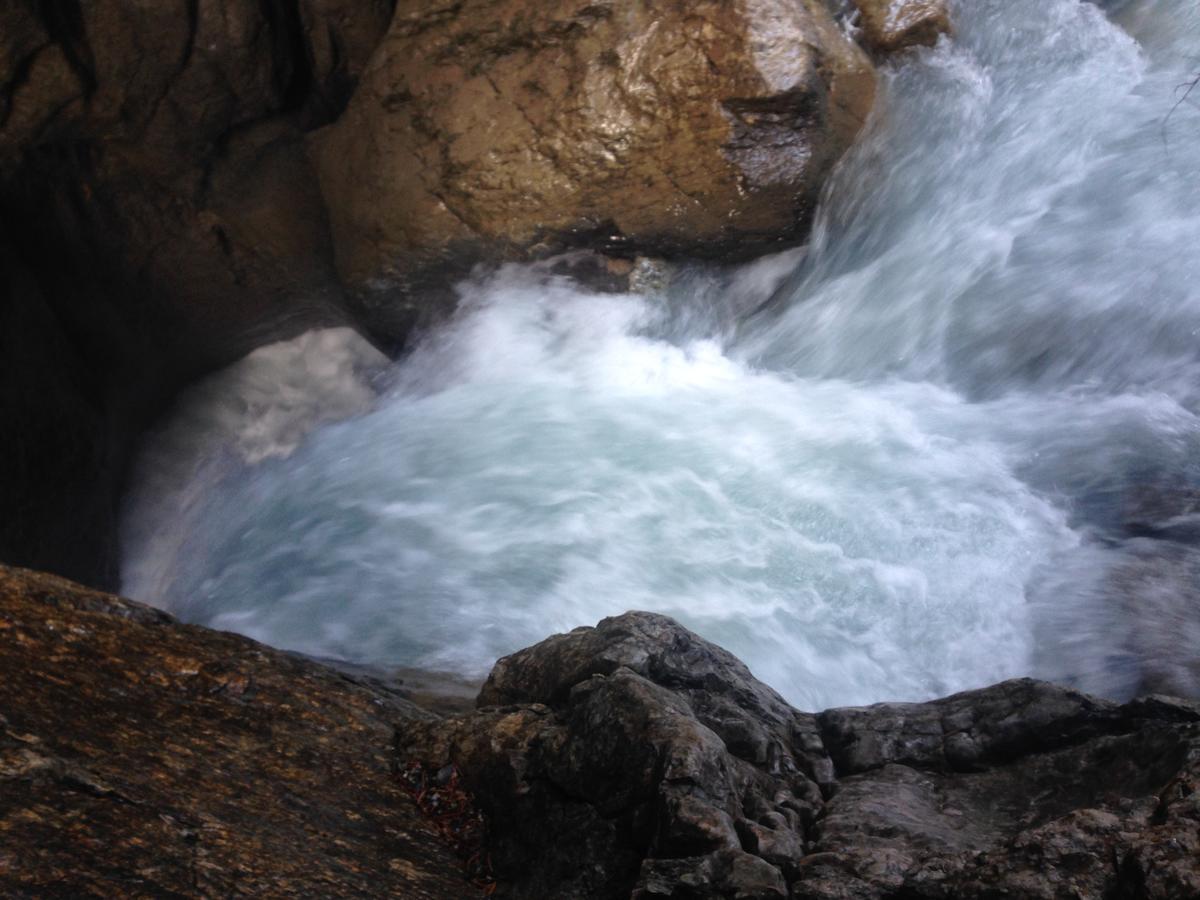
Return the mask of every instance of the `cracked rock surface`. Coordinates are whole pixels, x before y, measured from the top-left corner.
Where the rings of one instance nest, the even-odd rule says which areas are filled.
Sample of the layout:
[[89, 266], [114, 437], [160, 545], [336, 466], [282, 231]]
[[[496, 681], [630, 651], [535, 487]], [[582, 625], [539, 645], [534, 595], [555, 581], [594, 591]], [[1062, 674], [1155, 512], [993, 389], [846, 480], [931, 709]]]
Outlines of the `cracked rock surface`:
[[729, 654], [662, 616], [632, 613], [562, 635], [499, 661], [480, 695], [476, 712], [453, 719], [404, 722], [395, 735], [399, 755], [459, 764], [492, 818], [493, 853], [505, 897], [765, 898], [1176, 897], [1200, 895], [1200, 706], [1154, 695], [1121, 706], [1049, 684], [1021, 679], [931, 702], [831, 710], [815, 715], [794, 710]]

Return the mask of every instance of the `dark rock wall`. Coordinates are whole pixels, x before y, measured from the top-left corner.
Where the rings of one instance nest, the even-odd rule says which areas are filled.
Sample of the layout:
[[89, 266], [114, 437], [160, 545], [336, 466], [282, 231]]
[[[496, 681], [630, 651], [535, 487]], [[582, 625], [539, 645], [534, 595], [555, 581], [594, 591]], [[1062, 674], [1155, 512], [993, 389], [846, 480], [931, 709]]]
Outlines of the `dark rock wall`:
[[120, 441], [109, 437], [116, 424], [104, 413], [105, 397], [84, 357], [77, 337], [63, 322], [33, 273], [0, 237], [0, 405], [4, 418], [0, 461], [0, 558], [17, 559], [35, 567], [55, 569], [97, 582], [112, 581], [114, 523], [111, 508], [119, 466], [113, 463]]
[[115, 583], [115, 502], [132, 440], [181, 384], [270, 340], [319, 324], [352, 319], [334, 271], [326, 216], [304, 146], [305, 133], [336, 118], [392, 15], [390, 1], [184, 0], [146, 5], [121, 0], [51, 3], [9, 0], [0, 7], [0, 411], [5, 434], [0, 449], [0, 559], [57, 571], [98, 585]]

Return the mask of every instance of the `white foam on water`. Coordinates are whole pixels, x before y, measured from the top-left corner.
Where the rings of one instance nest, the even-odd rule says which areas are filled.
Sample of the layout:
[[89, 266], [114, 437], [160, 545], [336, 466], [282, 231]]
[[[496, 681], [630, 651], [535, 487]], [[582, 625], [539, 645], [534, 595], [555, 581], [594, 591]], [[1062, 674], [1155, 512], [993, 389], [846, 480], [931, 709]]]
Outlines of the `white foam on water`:
[[750, 369], [704, 338], [678, 345], [646, 336], [660, 310], [644, 297], [587, 294], [569, 283], [510, 269], [469, 289], [461, 316], [400, 366], [391, 395], [365, 416], [320, 430], [287, 458], [264, 460], [209, 497], [206, 518], [194, 526], [207, 540], [203, 561], [170, 587], [170, 605], [185, 616], [313, 654], [481, 673], [497, 657], [555, 632], [635, 607], [668, 612], [724, 643], [795, 700], [808, 705], [924, 695], [1022, 673], [1031, 664], [1023, 582], [1047, 554], [1074, 541], [1062, 515], [1014, 476], [996, 446], [948, 428], [965, 404], [952, 393], [923, 383], [859, 386], [843, 381], [801, 379]]

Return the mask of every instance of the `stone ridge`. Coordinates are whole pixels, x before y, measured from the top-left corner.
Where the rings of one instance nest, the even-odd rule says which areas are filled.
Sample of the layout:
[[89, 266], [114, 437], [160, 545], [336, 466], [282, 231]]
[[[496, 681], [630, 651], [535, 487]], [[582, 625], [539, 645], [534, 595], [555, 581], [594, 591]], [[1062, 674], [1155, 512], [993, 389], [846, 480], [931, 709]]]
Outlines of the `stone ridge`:
[[471, 777], [481, 803], [493, 817], [494, 857], [506, 897], [764, 898], [1175, 897], [1200, 895], [1200, 705], [1165, 697], [1146, 697], [1122, 706], [1049, 684], [1021, 679], [927, 703], [831, 710], [815, 715], [794, 710], [735, 658], [663, 616], [632, 612], [543, 642], [497, 662], [473, 713], [448, 720], [406, 723], [396, 731], [397, 752], [405, 757], [456, 763]]

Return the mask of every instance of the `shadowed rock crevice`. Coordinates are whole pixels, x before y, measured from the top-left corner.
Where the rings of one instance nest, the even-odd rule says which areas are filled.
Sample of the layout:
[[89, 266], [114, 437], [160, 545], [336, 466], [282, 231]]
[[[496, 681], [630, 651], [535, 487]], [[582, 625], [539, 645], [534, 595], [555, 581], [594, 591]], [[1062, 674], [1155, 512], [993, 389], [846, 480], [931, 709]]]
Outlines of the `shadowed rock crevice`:
[[[80, 5], [19, 1], [0, 11], [0, 210], [5, 224], [4, 253], [11, 262], [0, 274], [0, 317], [5, 322], [4, 415], [10, 437], [0, 452], [0, 494], [7, 510], [21, 511], [0, 525], [0, 558], [52, 569], [100, 584], [115, 583], [115, 501], [133, 440], [181, 384], [266, 342], [318, 324], [341, 324], [349, 318], [333, 268], [327, 221], [303, 144], [305, 131], [335, 118], [390, 17], [390, 3], [284, 2], [182, 0], [151, 6], [111, 0]], [[69, 491], [78, 499], [77, 512], [55, 499]], [[324, 44], [309, 46], [318, 29]]]
[[50, 40], [62, 50], [64, 56], [83, 87], [85, 95], [90, 95], [96, 89], [95, 65], [85, 34], [82, 9], [79, 0], [38, 0], [34, 5]]

